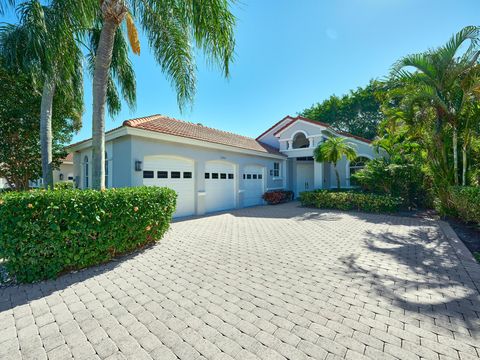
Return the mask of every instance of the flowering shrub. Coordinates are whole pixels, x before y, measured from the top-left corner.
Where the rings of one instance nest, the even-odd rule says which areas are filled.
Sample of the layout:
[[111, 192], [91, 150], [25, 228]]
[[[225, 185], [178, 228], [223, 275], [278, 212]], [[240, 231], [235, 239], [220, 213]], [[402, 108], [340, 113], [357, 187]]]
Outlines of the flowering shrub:
[[139, 187], [135, 188], [109, 189], [104, 191], [84, 190], [73, 190], [12, 192], [1, 196], [0, 203], [0, 258], [5, 259], [5, 265], [9, 275], [21, 282], [30, 282], [55, 277], [61, 272], [83, 268], [110, 260], [116, 255], [129, 252], [159, 240], [167, 230], [176, 206], [176, 193], [171, 189], [152, 187]]
[[269, 191], [263, 194], [262, 198], [269, 204], [278, 204], [293, 200], [293, 192], [284, 190], [275, 190], [273, 191]]
[[390, 195], [382, 195], [349, 191], [339, 191], [318, 190], [310, 192], [304, 192], [300, 193], [300, 200], [303, 206], [309, 206], [318, 208], [348, 210], [352, 210], [381, 213], [382, 212], [394, 212], [399, 210], [403, 202], [401, 198], [389, 196]]

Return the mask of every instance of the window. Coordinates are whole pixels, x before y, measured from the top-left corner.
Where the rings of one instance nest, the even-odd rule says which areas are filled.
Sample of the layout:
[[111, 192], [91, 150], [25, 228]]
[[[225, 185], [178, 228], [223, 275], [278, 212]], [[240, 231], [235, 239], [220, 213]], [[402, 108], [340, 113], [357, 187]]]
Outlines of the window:
[[88, 156], [85, 156], [84, 159], [84, 188], [88, 188], [89, 186], [89, 163]]
[[108, 187], [108, 182], [109, 172], [108, 155], [106, 151], [105, 154], [105, 165], [104, 163], [105, 169], [105, 187], [109, 188]]
[[228, 175], [228, 179], [234, 179], [234, 174], [230, 173]]
[[246, 174], [243, 174], [243, 179], [247, 178], [246, 177]]
[[183, 178], [190, 179], [192, 178], [192, 172], [183, 172]]
[[205, 179], [210, 179], [210, 173], [205, 173]]
[[181, 172], [177, 171], [171, 171], [171, 177], [172, 179], [176, 179], [181, 178]]
[[310, 143], [309, 142], [309, 141], [303, 133], [299, 133], [295, 135], [292, 144], [292, 148], [295, 149], [304, 148], [308, 148]]
[[163, 178], [161, 179], [168, 178], [168, 171], [157, 171], [157, 178]]
[[251, 179], [252, 177], [252, 175], [251, 174], [247, 174], [247, 179]]
[[253, 176], [253, 179], [257, 179], [257, 174], [253, 174], [252, 178]]
[[262, 174], [259, 174], [258, 177], [258, 179], [262, 179], [263, 175], [262, 177]]
[[280, 163], [278, 162], [274, 162], [273, 171], [273, 177], [280, 177]]
[[219, 174], [217, 173], [212, 173], [212, 179], [218, 179], [219, 178]]
[[220, 176], [221, 179], [226, 179], [227, 178], [226, 173], [221, 173]]
[[350, 186], [358, 186], [358, 183], [353, 179], [351, 177], [353, 174], [361, 170], [365, 167], [366, 163], [371, 159], [369, 159], [365, 157], [357, 157], [356, 159], [350, 162], [349, 167], [349, 176]]
[[154, 171], [146, 170], [144, 171], [143, 172], [143, 178], [154, 178]]

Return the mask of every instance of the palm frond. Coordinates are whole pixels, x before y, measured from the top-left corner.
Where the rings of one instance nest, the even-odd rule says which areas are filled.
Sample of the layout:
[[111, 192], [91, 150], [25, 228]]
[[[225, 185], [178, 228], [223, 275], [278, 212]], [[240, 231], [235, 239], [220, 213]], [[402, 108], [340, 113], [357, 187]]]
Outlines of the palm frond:
[[127, 13], [126, 19], [127, 27], [127, 32], [130, 45], [132, 50], [134, 54], [139, 55], [140, 55], [140, 44], [138, 32], [136, 28], [132, 17], [130, 13]]

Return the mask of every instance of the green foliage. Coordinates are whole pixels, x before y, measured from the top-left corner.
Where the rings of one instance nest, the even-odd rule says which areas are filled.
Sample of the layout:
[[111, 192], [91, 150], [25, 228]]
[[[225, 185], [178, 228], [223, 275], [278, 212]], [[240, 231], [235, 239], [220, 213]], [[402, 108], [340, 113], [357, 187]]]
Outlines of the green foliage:
[[83, 268], [110, 260], [116, 255], [129, 252], [159, 240], [167, 230], [176, 206], [176, 194], [172, 189], [152, 187], [112, 189], [103, 191], [79, 190], [12, 192], [1, 196], [0, 203], [0, 257], [6, 261], [5, 265], [9, 275], [21, 282], [31, 282], [48, 278], [52, 278], [65, 271]]
[[377, 126], [383, 118], [381, 107], [381, 103], [377, 97], [384, 91], [381, 83], [372, 79], [366, 87], [353, 90], [347, 95], [339, 97], [335, 95], [302, 111], [300, 115], [310, 119], [319, 121], [330, 124], [333, 128], [369, 139], [373, 139], [377, 133]]
[[[7, 70], [0, 59], [0, 111], [0, 177], [5, 178], [12, 187], [18, 190], [28, 189], [29, 181], [41, 178], [41, 157], [39, 139], [39, 125], [41, 96], [35, 89], [29, 76], [21, 72]], [[62, 158], [66, 155], [63, 144], [69, 142], [74, 131], [78, 129], [78, 123], [71, 119], [75, 117], [71, 112], [71, 107], [59, 96], [54, 98], [54, 105], [55, 111], [52, 118], [53, 132], [53, 160], [54, 166], [58, 167]]]
[[430, 204], [428, 194], [424, 187], [425, 177], [419, 162], [411, 161], [393, 161], [389, 159], [380, 158], [369, 161], [362, 170], [355, 173], [352, 177], [361, 187], [365, 191], [380, 194], [390, 195], [397, 198], [403, 198], [405, 206], [416, 208], [428, 206]]
[[474, 222], [480, 225], [480, 187], [462, 187], [458, 186], [450, 188], [449, 194], [450, 206], [450, 210], [453, 210], [454, 214], [466, 222]]
[[73, 181], [63, 181], [59, 182], [56, 182], [54, 185], [54, 190], [69, 190], [74, 189], [74, 185]]
[[345, 138], [339, 137], [330, 137], [324, 142], [318, 145], [315, 149], [313, 153], [316, 162], [328, 162], [333, 163], [337, 181], [337, 188], [340, 189], [340, 178], [337, 167], [337, 163], [345, 156], [348, 160], [352, 161], [356, 159], [357, 155], [356, 150], [353, 145], [347, 143]]
[[370, 194], [352, 191], [339, 191], [318, 190], [310, 192], [304, 192], [300, 193], [300, 200], [302, 205], [311, 207], [329, 209], [350, 210], [379, 213], [391, 212], [395, 212], [399, 210], [403, 202], [403, 199], [387, 195]]

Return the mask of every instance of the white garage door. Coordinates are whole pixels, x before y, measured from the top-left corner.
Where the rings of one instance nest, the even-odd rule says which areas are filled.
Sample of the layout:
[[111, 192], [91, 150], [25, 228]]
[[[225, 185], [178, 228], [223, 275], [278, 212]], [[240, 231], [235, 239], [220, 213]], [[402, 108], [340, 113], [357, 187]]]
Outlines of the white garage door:
[[211, 212], [231, 209], [235, 207], [235, 184], [234, 165], [232, 164], [220, 162], [207, 162], [205, 168], [205, 206], [206, 212]]
[[244, 196], [243, 207], [259, 205], [263, 204], [262, 196], [264, 192], [264, 167], [258, 166], [246, 166], [243, 171], [242, 177], [242, 181], [244, 192]]
[[177, 192], [177, 208], [174, 217], [188, 216], [195, 214], [194, 169], [194, 162], [190, 160], [179, 158], [153, 157], [146, 157], [144, 160], [143, 181], [144, 185], [166, 187], [170, 188]]

